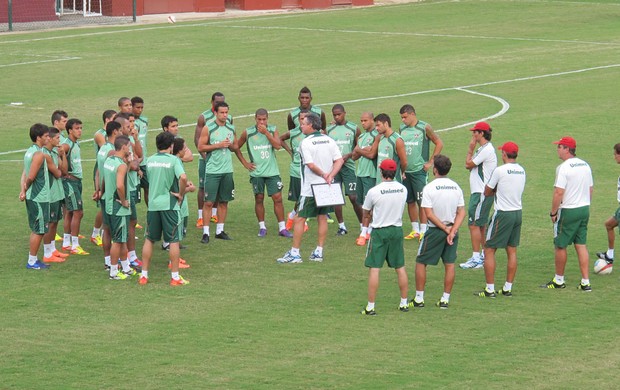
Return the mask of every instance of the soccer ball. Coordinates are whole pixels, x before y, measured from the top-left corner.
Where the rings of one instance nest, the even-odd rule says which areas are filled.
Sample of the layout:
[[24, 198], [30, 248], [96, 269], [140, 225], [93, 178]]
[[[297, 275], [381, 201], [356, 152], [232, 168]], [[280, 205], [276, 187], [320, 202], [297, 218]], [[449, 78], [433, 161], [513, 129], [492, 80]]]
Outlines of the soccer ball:
[[596, 274], [603, 275], [607, 275], [612, 273], [613, 267], [613, 263], [609, 263], [605, 260], [601, 259], [599, 259], [595, 261], [594, 266], [594, 271]]

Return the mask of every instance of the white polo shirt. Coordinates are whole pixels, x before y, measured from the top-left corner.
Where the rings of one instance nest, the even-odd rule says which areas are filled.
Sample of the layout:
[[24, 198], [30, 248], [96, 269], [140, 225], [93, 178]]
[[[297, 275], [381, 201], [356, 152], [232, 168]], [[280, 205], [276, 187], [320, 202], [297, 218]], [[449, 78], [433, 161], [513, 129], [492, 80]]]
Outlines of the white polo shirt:
[[405, 187], [400, 183], [396, 181], [382, 181], [381, 183], [371, 188], [368, 192], [364, 201], [363, 210], [373, 210], [371, 228], [381, 228], [391, 226], [402, 226], [402, 217], [404, 208], [406, 203], [407, 191]]
[[584, 161], [576, 157], [573, 157], [566, 160], [556, 168], [556, 177], [554, 187], [561, 188], [565, 191], [560, 207], [564, 209], [571, 209], [590, 205], [590, 189], [593, 185], [593, 180], [590, 166]]
[[307, 136], [300, 144], [299, 147], [301, 159], [301, 196], [312, 197], [313, 195], [311, 185], [325, 183], [325, 179], [317, 175], [308, 168], [307, 164], [312, 163], [318, 166], [323, 172], [328, 173], [332, 171], [334, 161], [342, 157], [339, 147], [334, 140], [326, 135], [319, 133], [315, 133]]
[[473, 163], [477, 165], [470, 170], [470, 193], [483, 193], [486, 184], [490, 178], [493, 171], [497, 166], [497, 158], [494, 147], [491, 142], [487, 142], [486, 144], [477, 149], [477, 150], [472, 158]]
[[[434, 214], [445, 224], [453, 224], [455, 220], [458, 207], [464, 207], [464, 198], [462, 190], [456, 182], [448, 178], [444, 177], [435, 179], [424, 187], [421, 207], [426, 208], [431, 208]], [[436, 227], [429, 219], [428, 224], [432, 227]]]
[[495, 210], [504, 211], [514, 211], [522, 209], [522, 194], [524, 190], [526, 179], [525, 169], [517, 163], [508, 163], [496, 168], [491, 175], [490, 179], [486, 185], [492, 189], [496, 189], [495, 200]]

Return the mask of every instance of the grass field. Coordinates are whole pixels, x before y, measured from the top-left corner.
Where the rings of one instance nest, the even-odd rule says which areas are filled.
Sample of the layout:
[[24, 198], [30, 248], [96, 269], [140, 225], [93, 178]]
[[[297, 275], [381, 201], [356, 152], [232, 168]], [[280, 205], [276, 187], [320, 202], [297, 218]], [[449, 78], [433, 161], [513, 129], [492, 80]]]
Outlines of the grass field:
[[[0, 154], [0, 208], [4, 210], [0, 231], [2, 289], [0, 295], [0, 388], [581, 388], [616, 388], [620, 344], [617, 336], [619, 276], [591, 276], [592, 294], [578, 292], [579, 275], [575, 253], [570, 249], [566, 290], [548, 291], [537, 288], [553, 276], [552, 226], [548, 217], [557, 157], [553, 141], [567, 134], [577, 138], [577, 155], [591, 164], [595, 181], [588, 246], [591, 256], [607, 246], [603, 222], [616, 208], [616, 181], [620, 170], [613, 160], [612, 146], [620, 140], [617, 129], [620, 75], [620, 2], [616, 1], [433, 1], [377, 7], [159, 25], [76, 29], [0, 36], [0, 115], [3, 121]], [[192, 282], [187, 288], [169, 288], [165, 252], [156, 250], [149, 286], [107, 280], [100, 250], [84, 240], [84, 247], [92, 253], [41, 272], [25, 270], [28, 233], [25, 208], [18, 200], [23, 151], [30, 145], [27, 129], [35, 122], [48, 123], [52, 111], [61, 108], [85, 122], [84, 138], [91, 138], [105, 109], [114, 108], [119, 96], [143, 96], [151, 130], [157, 131], [159, 119], [168, 113], [180, 118], [182, 135], [191, 141], [196, 117], [207, 108], [210, 95], [217, 90], [226, 94], [238, 131], [252, 124], [253, 111], [262, 106], [271, 111], [270, 121], [285, 130], [286, 116], [303, 84], [311, 87], [315, 102], [329, 112], [332, 104], [344, 103], [350, 120], [357, 121], [364, 110], [389, 113], [396, 128], [400, 106], [413, 103], [421, 119], [431, 123], [445, 142], [444, 152], [455, 162], [451, 176], [468, 192], [468, 172], [463, 167], [471, 123], [487, 118], [493, 126], [495, 146], [510, 140], [520, 144], [519, 161], [528, 173], [519, 269], [512, 299], [483, 300], [471, 294], [485, 285], [482, 270], [458, 270], [450, 309], [443, 312], [431, 305], [441, 296], [443, 271], [437, 267], [429, 269], [425, 308], [402, 314], [396, 309], [398, 294], [394, 273], [384, 268], [377, 304], [378, 317], [367, 318], [358, 314], [366, 301], [367, 270], [363, 267], [364, 249], [355, 246], [356, 224], [350, 205], [344, 211], [350, 235], [338, 239], [331, 224], [323, 264], [278, 265], [274, 262], [291, 244], [275, 235], [277, 224], [267, 200], [269, 238], [259, 240], [247, 172], [235, 161], [236, 199], [231, 205], [226, 230], [235, 241], [199, 244], [201, 232], [195, 228], [195, 198], [191, 200], [190, 228], [182, 256], [193, 266], [182, 274]], [[411, 294], [413, 296], [413, 264], [418, 243], [405, 242]], [[81, 233], [89, 236], [95, 212], [94, 202], [87, 202]], [[466, 228], [462, 228], [458, 260], [466, 261], [471, 251]], [[313, 225], [302, 244], [303, 258], [314, 248], [316, 236]], [[498, 251], [497, 285], [502, 285], [506, 256]], [[279, 153], [280, 169], [288, 187], [288, 154]], [[94, 158], [92, 142], [82, 143], [83, 159]], [[191, 179], [197, 181], [197, 162], [185, 165]], [[89, 176], [84, 182], [87, 196], [93, 190]], [[93, 161], [84, 162], [84, 172], [91, 172]], [[151, 134], [148, 151], [153, 152], [155, 133]], [[144, 222], [145, 208], [140, 205], [140, 222]]]

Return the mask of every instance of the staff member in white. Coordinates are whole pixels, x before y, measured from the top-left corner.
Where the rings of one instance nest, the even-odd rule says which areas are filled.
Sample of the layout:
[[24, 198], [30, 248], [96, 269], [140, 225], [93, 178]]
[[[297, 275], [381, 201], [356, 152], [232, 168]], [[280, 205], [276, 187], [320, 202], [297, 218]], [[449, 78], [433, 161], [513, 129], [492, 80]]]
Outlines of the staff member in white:
[[589, 165], [584, 161], [576, 157], [576, 141], [571, 137], [564, 137], [560, 140], [553, 143], [558, 145], [557, 150], [558, 156], [564, 162], [557, 167], [552, 204], [550, 214], [551, 219], [554, 224], [555, 265], [555, 277], [549, 282], [539, 287], [552, 289], [565, 288], [564, 273], [567, 260], [566, 246], [574, 244], [577, 255], [582, 278], [578, 288], [582, 291], [588, 292], [592, 290], [588, 276], [589, 254], [586, 246], [587, 234], [587, 226], [589, 219], [589, 208], [591, 200], [593, 185], [592, 173]]
[[382, 175], [382, 182], [369, 190], [365, 198], [363, 206], [363, 220], [368, 222], [372, 211], [372, 230], [365, 261], [365, 266], [369, 268], [368, 297], [368, 302], [361, 314], [370, 315], [377, 315], [374, 309], [376, 295], [379, 284], [379, 274], [384, 262], [387, 261], [389, 267], [394, 268], [397, 274], [401, 297], [399, 311], [408, 312], [408, 279], [404, 264], [402, 217], [407, 195], [407, 189], [394, 179], [397, 169], [397, 163], [390, 158], [382, 161], [379, 167]]
[[519, 149], [517, 143], [507, 142], [497, 149], [502, 150], [502, 160], [504, 164], [495, 169], [486, 185], [484, 195], [489, 196], [495, 195], [495, 211], [487, 230], [484, 266], [486, 282], [486, 289], [473, 294], [477, 296], [495, 298], [496, 296], [494, 281], [494, 277], [496, 266], [495, 255], [497, 248], [505, 248], [507, 256], [507, 272], [506, 281], [501, 291], [496, 292], [508, 296], [512, 296], [512, 286], [517, 268], [517, 246], [519, 246], [522, 221], [522, 194], [525, 188], [526, 176], [524, 168], [516, 162]]
[[424, 291], [426, 279], [426, 265], [437, 265], [441, 257], [445, 267], [444, 286], [444, 293], [436, 305], [442, 309], [447, 309], [455, 277], [455, 263], [457, 255], [458, 239], [458, 230], [465, 217], [463, 192], [456, 182], [446, 177], [451, 168], [451, 162], [448, 157], [441, 155], [435, 155], [433, 171], [435, 179], [424, 187], [421, 206], [428, 217], [429, 227], [420, 244], [416, 261], [416, 295], [411, 301], [410, 306], [417, 307], [424, 307]]
[[343, 160], [338, 146], [335, 141], [326, 135], [321, 133], [321, 120], [319, 116], [313, 113], [309, 113], [300, 123], [301, 131], [307, 136], [299, 145], [301, 160], [301, 196], [299, 203], [298, 213], [294, 218], [294, 228], [292, 248], [275, 261], [279, 263], [301, 263], [300, 247], [306, 219], [312, 217], [317, 217], [318, 233], [318, 243], [316, 248], [310, 256], [309, 261], [323, 262], [323, 247], [328, 230], [327, 221], [327, 214], [334, 211], [334, 206], [324, 207], [317, 207], [312, 190], [312, 184], [332, 183], [343, 164]]

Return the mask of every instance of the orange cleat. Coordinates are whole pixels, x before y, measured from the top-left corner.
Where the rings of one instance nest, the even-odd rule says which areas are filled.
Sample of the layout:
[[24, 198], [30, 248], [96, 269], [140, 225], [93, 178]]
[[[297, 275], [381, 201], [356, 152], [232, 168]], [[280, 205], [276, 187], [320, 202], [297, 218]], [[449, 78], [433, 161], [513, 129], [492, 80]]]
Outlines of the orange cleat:
[[203, 220], [202, 218], [198, 218], [196, 224], [196, 228], [202, 228], [203, 226]]
[[141, 276], [138, 281], [139, 285], [146, 285], [148, 282], [148, 278]]
[[218, 221], [218, 219], [217, 215], [212, 215], [210, 219], [210, 222], [215, 223], [219, 222]]
[[69, 254], [63, 253], [57, 250], [55, 250], [52, 255], [56, 257], [62, 258], [66, 258], [69, 257]]
[[292, 218], [288, 218], [285, 226], [286, 230], [290, 230], [289, 231], [293, 228], [293, 224], [294, 220]]
[[[179, 259], [179, 269], [186, 269], [191, 267], [186, 261], [180, 258]], [[171, 269], [171, 262], [168, 263], [168, 268]]]
[[60, 263], [65, 261], [65, 258], [56, 257], [53, 255], [49, 257], [44, 257], [43, 261], [46, 263]]
[[367, 240], [365, 236], [359, 236], [356, 240], [356, 245], [361, 246], [365, 246]]
[[189, 281], [184, 279], [183, 277], [179, 276], [179, 279], [171, 279], [170, 284], [172, 286], [179, 286], [188, 285], [189, 283]]

